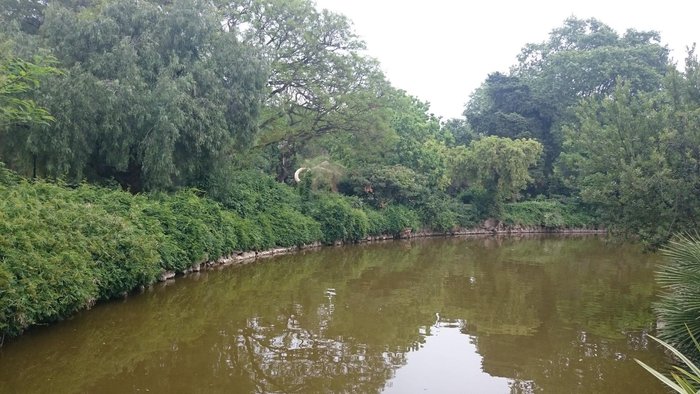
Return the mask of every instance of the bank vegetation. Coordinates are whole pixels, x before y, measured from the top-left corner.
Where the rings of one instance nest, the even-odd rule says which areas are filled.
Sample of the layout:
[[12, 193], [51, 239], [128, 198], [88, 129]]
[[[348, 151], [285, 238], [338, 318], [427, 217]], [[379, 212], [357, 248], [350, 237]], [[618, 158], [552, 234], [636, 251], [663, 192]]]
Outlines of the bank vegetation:
[[697, 228], [700, 212], [700, 67], [693, 45], [680, 66], [656, 32], [630, 29], [620, 34], [597, 19], [568, 18], [542, 42], [526, 44], [508, 73], [493, 72], [474, 93], [464, 92], [467, 103], [462, 118], [444, 119], [432, 115], [428, 104], [391, 85], [345, 16], [318, 9], [310, 0], [158, 1], [29, 1], [0, 3], [0, 158], [0, 323], [0, 336], [15, 336], [30, 326], [65, 318], [77, 310], [154, 282], [164, 271], [182, 272], [196, 264], [233, 253], [315, 243], [356, 242], [375, 235], [394, 237], [417, 231], [448, 233], [495, 223], [501, 226], [551, 229], [604, 227], [618, 236], [636, 239], [652, 250], [666, 244], [675, 234]]

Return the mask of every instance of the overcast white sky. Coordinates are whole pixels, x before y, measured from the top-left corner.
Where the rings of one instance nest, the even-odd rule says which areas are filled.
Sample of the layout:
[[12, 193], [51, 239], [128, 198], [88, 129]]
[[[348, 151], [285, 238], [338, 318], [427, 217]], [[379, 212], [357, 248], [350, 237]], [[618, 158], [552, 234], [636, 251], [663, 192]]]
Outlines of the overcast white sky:
[[563, 1], [534, 1], [512, 0], [491, 1], [427, 0], [316, 0], [317, 8], [324, 8], [346, 15], [354, 22], [355, 31], [366, 41], [369, 54], [380, 61], [383, 69], [394, 86], [431, 103], [431, 112], [445, 118], [460, 117], [469, 95], [491, 72], [508, 70], [516, 61], [517, 54], [526, 43], [544, 41], [551, 30], [562, 25], [563, 21], [571, 15], [582, 18], [596, 17], [622, 34], [628, 28], [660, 31], [663, 42], [672, 50], [672, 56], [681, 64], [685, 57], [685, 47], [695, 42], [700, 43], [700, 1], [694, 0], [637, 1], [595, 0]]

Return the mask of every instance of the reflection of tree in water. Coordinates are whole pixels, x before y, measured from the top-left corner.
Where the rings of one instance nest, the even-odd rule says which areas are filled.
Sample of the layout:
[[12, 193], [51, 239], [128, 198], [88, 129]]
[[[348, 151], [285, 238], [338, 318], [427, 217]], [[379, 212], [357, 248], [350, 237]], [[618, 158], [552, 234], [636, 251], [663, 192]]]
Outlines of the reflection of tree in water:
[[483, 358], [482, 369], [490, 375], [511, 378], [510, 391], [514, 393], [555, 392], [659, 392], [660, 386], [649, 376], [645, 376], [632, 359], [652, 357], [645, 334], [653, 328], [654, 318], [649, 307], [654, 295], [653, 276], [649, 275], [654, 262], [653, 256], [641, 256], [622, 246], [610, 248], [592, 247], [564, 252], [561, 247], [586, 243], [526, 242], [514, 245], [508, 240], [493, 239], [494, 253], [481, 255], [482, 259], [467, 270], [450, 272], [443, 280], [445, 315], [467, 321], [461, 332], [471, 337]]
[[405, 363], [405, 354], [400, 351], [391, 351], [371, 349], [365, 344], [356, 342], [353, 338], [333, 337], [326, 336], [326, 329], [333, 317], [334, 305], [330, 296], [329, 302], [318, 306], [315, 312], [317, 321], [314, 328], [305, 326], [301, 319], [305, 315], [304, 307], [299, 304], [293, 304], [288, 312], [280, 314], [274, 322], [266, 322], [259, 318], [249, 318], [245, 327], [238, 330], [234, 343], [225, 346], [225, 361], [228, 367], [246, 375], [254, 383], [258, 392], [367, 392], [378, 392], [397, 367]]
[[434, 334], [437, 311], [442, 321], [459, 321], [465, 341], [472, 341], [483, 358], [482, 369], [490, 375], [511, 379], [510, 392], [642, 392], [660, 387], [630, 359], [636, 357], [660, 366], [664, 359], [651, 360], [643, 332], [653, 326], [653, 315], [649, 307], [654, 295], [653, 258], [619, 246], [607, 247], [594, 238], [577, 240], [488, 238], [484, 240], [471, 239], [427, 240], [322, 250], [314, 253], [285, 256], [263, 264], [201, 275], [200, 281], [182, 280], [179, 285], [146, 294], [138, 301], [97, 308], [84, 316], [92, 323], [75, 332], [70, 321], [52, 328], [51, 333], [64, 332], [61, 341], [38, 338], [33, 351], [18, 345], [3, 349], [3, 358], [13, 368], [0, 368], [0, 386], [8, 392], [40, 392], [48, 380], [56, 392], [105, 392], [105, 388], [120, 388], [125, 391], [148, 386], [152, 392], [380, 392], [398, 367], [406, 363], [406, 352], [421, 351], [425, 338]]
[[501, 376], [513, 379], [510, 393], [557, 392], [577, 393], [631, 392], [630, 388], [634, 387], [634, 392], [644, 392], [657, 393], [661, 387], [649, 376], [644, 375], [636, 366], [632, 358], [648, 358], [650, 354], [644, 331], [628, 332], [624, 341], [607, 339], [594, 336], [584, 332], [572, 333], [559, 333], [556, 338], [546, 335], [537, 335], [529, 337], [518, 337], [503, 335], [477, 337], [476, 344], [479, 352], [483, 357], [483, 370], [493, 376]]

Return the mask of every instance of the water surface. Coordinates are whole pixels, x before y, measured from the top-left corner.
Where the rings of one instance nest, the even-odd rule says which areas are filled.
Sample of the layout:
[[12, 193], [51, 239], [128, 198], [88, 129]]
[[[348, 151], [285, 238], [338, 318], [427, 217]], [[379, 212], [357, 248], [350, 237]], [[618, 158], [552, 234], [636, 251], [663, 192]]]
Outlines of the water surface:
[[158, 285], [140, 295], [100, 305], [59, 324], [35, 329], [0, 348], [0, 392], [78, 392], [101, 393], [144, 392], [158, 393], [263, 392], [298, 393], [328, 392], [447, 393], [665, 393], [665, 389], [632, 360], [637, 357], [656, 367], [665, 368], [664, 354], [646, 339], [645, 333], [653, 333], [654, 319], [650, 306], [655, 296], [653, 272], [660, 259], [629, 245], [609, 244], [597, 237], [532, 237], [523, 239], [490, 237], [417, 240], [323, 249], [269, 259], [244, 267], [212, 271], [179, 279], [170, 285]]

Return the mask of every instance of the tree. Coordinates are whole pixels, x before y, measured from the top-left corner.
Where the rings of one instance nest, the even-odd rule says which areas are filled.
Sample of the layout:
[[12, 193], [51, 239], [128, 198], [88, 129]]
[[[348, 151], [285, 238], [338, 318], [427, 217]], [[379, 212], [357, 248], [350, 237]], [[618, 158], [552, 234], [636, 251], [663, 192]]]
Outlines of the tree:
[[394, 145], [387, 147], [388, 153], [386, 158], [387, 164], [404, 166], [411, 169], [425, 178], [425, 186], [432, 190], [442, 191], [450, 184], [447, 168], [447, 151], [445, 141], [451, 141], [452, 135], [442, 128], [439, 119], [429, 112], [429, 105], [401, 91], [397, 91], [391, 98], [390, 108], [392, 116], [390, 124], [398, 137]]
[[382, 97], [388, 86], [376, 61], [360, 54], [365, 45], [352, 30], [348, 18], [328, 11], [317, 11], [313, 3], [307, 0], [288, 1], [280, 0], [246, 0], [238, 2], [222, 2], [221, 8], [225, 15], [229, 31], [237, 35], [241, 41], [254, 47], [261, 53], [268, 70], [266, 104], [259, 121], [261, 133], [257, 146], [272, 149], [278, 157], [276, 172], [279, 181], [287, 180], [293, 173], [296, 155], [308, 141], [324, 135], [342, 132], [363, 133], [377, 129], [376, 122], [383, 122], [378, 110], [383, 104]]
[[529, 80], [538, 79], [539, 83], [532, 85], [538, 95], [544, 98], [557, 109], [563, 109], [577, 103], [581, 97], [596, 95], [605, 95], [611, 92], [619, 79], [629, 82], [632, 91], [652, 91], [658, 89], [662, 84], [663, 77], [669, 65], [669, 49], [660, 44], [660, 34], [654, 31], [637, 31], [629, 28], [621, 37], [611, 28], [594, 18], [584, 20], [571, 17], [566, 19], [563, 25], [551, 32], [547, 41], [535, 44], [526, 44], [518, 57], [519, 62], [510, 73]]
[[55, 73], [59, 71], [51, 66], [51, 59], [36, 58], [33, 63], [17, 58], [5, 59], [0, 55], [0, 129], [15, 124], [47, 124], [54, 119], [47, 110], [37, 105], [35, 101], [27, 97], [30, 92], [39, 87], [40, 79], [49, 74]]
[[530, 86], [519, 77], [506, 75], [497, 72], [489, 75], [487, 79], [480, 88], [478, 94], [473, 96], [473, 100], [469, 102], [465, 115], [471, 126], [476, 132], [487, 135], [495, 135], [510, 138], [537, 138], [541, 140], [545, 131], [550, 125], [551, 120], [540, 114], [544, 106], [535, 97]]
[[220, 12], [208, 3], [197, 0], [178, 0], [161, 5], [157, 2], [51, 2], [44, 10], [42, 27], [37, 32], [39, 45], [52, 50], [66, 74], [47, 82], [35, 97], [57, 118], [54, 124], [12, 130], [3, 156], [11, 158], [17, 169], [23, 170], [21, 156], [38, 156], [41, 173], [48, 176], [66, 176], [71, 180], [112, 178], [133, 191], [189, 185], [204, 185], [211, 170], [237, 150], [249, 146], [254, 139], [264, 80], [260, 65], [252, 50], [222, 29]]
[[489, 75], [486, 81], [473, 95], [464, 113], [470, 126], [480, 135], [494, 135], [511, 139], [528, 138], [537, 139], [543, 146], [543, 155], [536, 169], [531, 194], [541, 194], [547, 192], [548, 182], [548, 174], [552, 174], [552, 166], [559, 152], [557, 148], [559, 142], [552, 131], [553, 119], [551, 106], [545, 101], [537, 97], [531, 86], [523, 79], [517, 76], [494, 73]]
[[515, 140], [493, 136], [489, 136], [475, 141], [467, 148], [461, 151], [460, 157], [456, 159], [453, 168], [453, 177], [454, 181], [465, 180], [475, 192], [483, 195], [484, 204], [488, 214], [497, 215], [500, 211], [502, 202], [508, 200], [513, 201], [517, 199], [518, 194], [532, 179], [529, 173], [529, 168], [536, 164], [542, 152], [542, 144], [532, 139], [521, 139]]
[[441, 124], [443, 132], [450, 135], [449, 139], [446, 141], [449, 146], [460, 146], [458, 145], [467, 146], [476, 138], [476, 133], [470, 126], [470, 125], [466, 120], [458, 118], [451, 118]]
[[[49, 74], [59, 74], [58, 70], [52, 66], [54, 58], [45, 58], [35, 57], [34, 63], [14, 57], [0, 56], [0, 146], [5, 145], [7, 129], [18, 126], [25, 128], [33, 126], [46, 126], [55, 119], [46, 109], [36, 104], [29, 94], [39, 88], [40, 80]], [[32, 177], [36, 177], [36, 156], [32, 156], [33, 166]], [[0, 154], [0, 163], [3, 158]]]
[[497, 73], [491, 75], [472, 97], [465, 111], [465, 115], [473, 129], [481, 134], [505, 136], [513, 138], [535, 138], [544, 145], [544, 154], [536, 187], [532, 193], [559, 193], [564, 192], [552, 176], [555, 162], [561, 151], [561, 125], [572, 119], [572, 109], [582, 99], [588, 97], [605, 97], [610, 95], [619, 81], [626, 81], [633, 92], [652, 92], [661, 88], [664, 76], [669, 66], [668, 49], [660, 44], [660, 35], [656, 32], [644, 32], [629, 30], [621, 36], [608, 26], [595, 19], [584, 20], [571, 17], [566, 20], [562, 26], [553, 30], [545, 42], [526, 44], [518, 57], [518, 64], [513, 67], [508, 75]]
[[22, 30], [31, 33], [36, 33], [43, 22], [43, 13], [48, 1], [44, 0], [16, 0], [12, 1], [6, 1], [0, 2], [0, 20], [6, 23], [13, 21], [18, 22]]
[[668, 76], [664, 92], [652, 94], [634, 93], [629, 83], [618, 84], [612, 95], [603, 99], [589, 98], [576, 108], [576, 121], [564, 127], [564, 150], [557, 170], [568, 186], [579, 191], [583, 201], [598, 207], [606, 222], [621, 233], [639, 235], [648, 246], [657, 247], [665, 242], [677, 231], [698, 226], [700, 207], [695, 196], [700, 192], [700, 102], [697, 87], [697, 60], [691, 52], [687, 61], [688, 67], [685, 74], [673, 72]]

